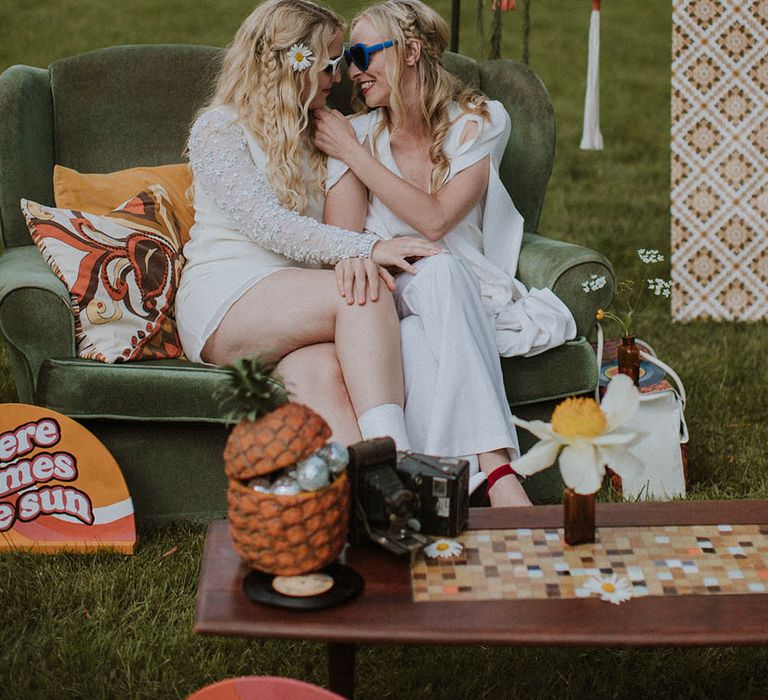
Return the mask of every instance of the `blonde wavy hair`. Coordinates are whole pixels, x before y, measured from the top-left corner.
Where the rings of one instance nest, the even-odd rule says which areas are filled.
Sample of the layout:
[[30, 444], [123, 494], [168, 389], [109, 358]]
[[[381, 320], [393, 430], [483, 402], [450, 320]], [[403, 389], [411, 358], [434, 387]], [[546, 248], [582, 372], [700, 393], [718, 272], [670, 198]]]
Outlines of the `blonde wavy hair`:
[[[388, 0], [361, 11], [353, 18], [352, 29], [362, 18], [367, 18], [381, 34], [384, 40], [396, 40], [397, 44], [384, 52], [387, 59], [385, 71], [391, 86], [391, 109], [396, 114], [402, 114], [404, 110], [401, 88], [408, 42], [415, 39], [421, 43], [421, 53], [417, 65], [421, 117], [431, 141], [430, 158], [433, 165], [431, 176], [431, 191], [437, 191], [444, 183], [451, 166], [442, 148], [451, 124], [447, 106], [456, 101], [462, 110], [488, 118], [487, 97], [477, 90], [466, 85], [444, 68], [442, 56], [448, 45], [449, 31], [447, 23], [437, 12], [419, 0]], [[353, 104], [358, 112], [368, 111], [356, 90]], [[381, 120], [375, 137], [388, 125], [387, 120]]]
[[[329, 61], [328, 47], [337, 33], [344, 30], [344, 23], [333, 11], [307, 0], [267, 0], [255, 8], [242, 24], [227, 51], [212, 100], [207, 109], [225, 105], [233, 107], [242, 121], [250, 128], [267, 157], [268, 165], [267, 177], [282, 205], [304, 214], [311, 191], [324, 192], [327, 157], [315, 147], [311, 139], [309, 106], [318, 91], [318, 76]], [[311, 49], [314, 57], [310, 67], [303, 71], [294, 71], [289, 61], [289, 48], [296, 43], [303, 43]], [[304, 154], [309, 153], [310, 167], [315, 177], [313, 182], [306, 183], [302, 175]], [[301, 95], [307, 82], [310, 88], [305, 100]]]

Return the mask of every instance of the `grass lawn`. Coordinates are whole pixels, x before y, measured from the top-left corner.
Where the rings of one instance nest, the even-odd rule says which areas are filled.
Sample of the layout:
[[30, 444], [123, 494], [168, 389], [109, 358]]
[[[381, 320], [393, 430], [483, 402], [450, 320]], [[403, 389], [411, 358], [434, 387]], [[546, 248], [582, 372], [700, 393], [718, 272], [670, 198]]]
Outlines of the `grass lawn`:
[[[292, 676], [321, 684], [326, 682], [324, 647], [317, 643], [204, 639], [191, 634], [195, 590], [204, 531], [200, 524], [144, 532], [136, 556], [34, 556], [16, 554], [0, 556], [0, 698], [180, 698], [204, 684], [232, 675], [265, 674]], [[530, 62], [552, 94], [558, 119], [558, 154], [544, 209], [542, 233], [598, 248], [613, 261], [619, 278], [641, 275], [635, 248], [669, 249], [669, 155], [670, 1], [603, 2], [601, 76], [603, 152], [579, 151], [590, 0], [532, 0]], [[360, 698], [663, 697], [768, 697], [768, 652], [762, 648], [621, 650], [372, 646], [360, 651], [357, 678]], [[768, 470], [765, 459], [768, 369], [765, 359], [768, 331], [765, 323], [672, 323], [666, 304], [649, 307], [638, 322], [638, 330], [679, 373], [690, 393], [687, 414], [690, 436], [690, 498], [768, 498]], [[245, 0], [135, 0], [131, 3], [100, 0], [0, 0], [0, 71], [15, 63], [43, 66], [58, 58], [118, 43], [194, 43], [225, 45], [252, 5]], [[480, 57], [471, 3], [464, 0], [460, 51]], [[519, 58], [522, 12], [505, 16], [504, 57]], [[15, 395], [4, 353], [0, 359], [0, 401], [13, 401]], [[361, 4], [338, 0], [332, 6], [349, 18]], [[442, 0], [434, 5], [448, 17], [449, 2]]]

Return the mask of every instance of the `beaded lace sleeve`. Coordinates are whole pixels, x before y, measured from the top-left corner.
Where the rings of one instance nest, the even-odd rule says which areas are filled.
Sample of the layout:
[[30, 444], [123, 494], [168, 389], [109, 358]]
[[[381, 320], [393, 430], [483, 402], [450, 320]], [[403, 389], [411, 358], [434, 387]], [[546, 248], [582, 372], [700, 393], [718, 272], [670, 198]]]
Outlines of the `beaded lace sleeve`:
[[373, 235], [357, 233], [321, 223], [283, 207], [263, 174], [254, 163], [243, 128], [227, 110], [215, 109], [202, 115], [192, 127], [189, 143], [190, 164], [193, 170], [195, 186], [200, 187], [211, 197], [227, 219], [245, 236], [267, 249], [302, 263], [316, 264], [320, 263], [333, 264], [342, 259], [353, 257], [370, 257], [372, 247], [379, 239]]

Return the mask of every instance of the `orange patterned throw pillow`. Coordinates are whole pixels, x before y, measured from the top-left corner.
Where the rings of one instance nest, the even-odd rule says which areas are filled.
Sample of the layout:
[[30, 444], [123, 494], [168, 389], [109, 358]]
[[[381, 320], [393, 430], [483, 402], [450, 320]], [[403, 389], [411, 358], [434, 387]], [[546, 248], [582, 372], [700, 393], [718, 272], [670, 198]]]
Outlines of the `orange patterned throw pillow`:
[[109, 173], [84, 173], [56, 164], [54, 168], [53, 182], [56, 207], [90, 212], [99, 215], [107, 214], [133, 194], [158, 183], [165, 189], [179, 223], [179, 231], [184, 244], [189, 240], [189, 231], [194, 222], [194, 209], [187, 195], [192, 182], [191, 170], [187, 163], [148, 167], [137, 167]]
[[174, 319], [174, 300], [183, 263], [181, 239], [167, 193], [162, 186], [152, 185], [103, 217], [74, 210], [48, 207], [22, 199], [21, 208], [34, 241], [54, 272], [68, 287], [76, 320], [77, 351], [80, 357], [108, 363], [182, 357], [182, 350]]

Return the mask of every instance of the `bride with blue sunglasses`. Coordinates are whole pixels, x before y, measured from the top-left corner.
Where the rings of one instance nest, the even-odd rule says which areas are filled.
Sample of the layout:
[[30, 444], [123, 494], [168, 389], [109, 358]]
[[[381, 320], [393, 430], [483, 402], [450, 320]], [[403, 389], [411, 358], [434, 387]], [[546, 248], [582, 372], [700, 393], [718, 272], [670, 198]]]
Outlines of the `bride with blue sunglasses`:
[[[400, 448], [409, 448], [403, 420], [403, 385], [397, 316], [389, 287], [379, 288], [378, 265], [413, 270], [406, 257], [430, 255], [435, 246], [415, 237], [392, 242], [322, 223], [326, 158], [312, 144], [313, 111], [324, 107], [332, 85], [340, 80], [339, 69], [343, 53], [343, 23], [333, 12], [307, 0], [269, 0], [258, 6], [242, 24], [225, 56], [212, 101], [195, 119], [187, 145], [193, 174], [195, 222], [184, 250], [186, 261], [176, 299], [176, 317], [185, 352], [189, 359], [221, 365], [241, 356], [258, 355], [279, 363], [278, 370], [297, 400], [314, 408], [330, 422], [336, 440], [346, 443], [386, 434], [394, 436]], [[351, 307], [338, 296], [333, 269], [320, 268], [354, 256], [377, 302]]]
[[[436, 12], [418, 0], [390, 0], [362, 11], [352, 23], [351, 46], [345, 53], [360, 108], [350, 123], [338, 112], [318, 111], [314, 143], [329, 155], [325, 222], [392, 240], [404, 235], [419, 235], [447, 252], [415, 262], [415, 274], [397, 274], [395, 300], [399, 315], [406, 391], [405, 417], [410, 440], [415, 450], [448, 456], [478, 456], [474, 483], [486, 479], [491, 505], [522, 505], [530, 502], [508, 464], [520, 453], [505, 394], [499, 355], [533, 355], [560, 344], [575, 335], [575, 324], [568, 308], [549, 290], [527, 290], [514, 277], [522, 234], [522, 220], [499, 178], [498, 168], [510, 131], [510, 118], [501, 104], [462, 84], [441, 65], [448, 38], [447, 24]], [[339, 290], [349, 302], [365, 299], [365, 278], [357, 261], [347, 260], [336, 265]]]

